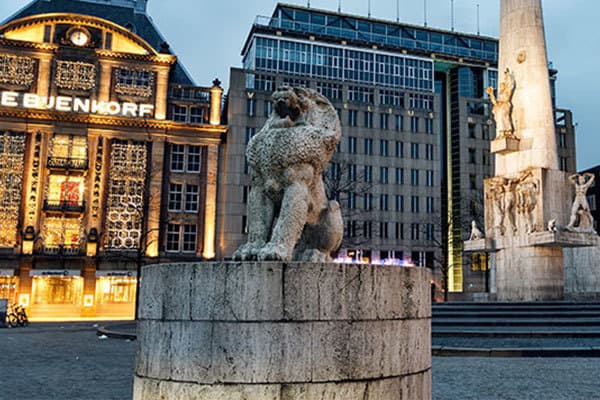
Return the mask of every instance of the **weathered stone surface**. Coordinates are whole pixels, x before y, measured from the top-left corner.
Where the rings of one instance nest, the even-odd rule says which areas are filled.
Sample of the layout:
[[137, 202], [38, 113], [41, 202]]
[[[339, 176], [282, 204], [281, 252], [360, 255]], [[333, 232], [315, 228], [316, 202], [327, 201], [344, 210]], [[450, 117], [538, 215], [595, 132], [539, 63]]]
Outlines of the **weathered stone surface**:
[[139, 347], [136, 364], [136, 399], [202, 399], [206, 398], [275, 399], [396, 399], [405, 386], [409, 394], [426, 392], [412, 384], [404, 382], [406, 376], [428, 372], [431, 366], [430, 345], [430, 273], [424, 269], [356, 265], [268, 263], [208, 263], [151, 267], [146, 269], [142, 285], [154, 291], [139, 326]]
[[341, 138], [341, 128], [337, 112], [326, 97], [311, 89], [285, 87], [277, 90], [272, 96], [274, 110], [262, 129], [248, 143], [246, 154], [251, 170], [252, 185], [248, 198], [248, 242], [240, 247], [232, 257], [237, 260], [294, 260], [310, 262], [331, 261], [330, 254], [339, 248], [343, 234], [343, 223], [340, 207], [337, 201], [327, 201], [322, 174]]

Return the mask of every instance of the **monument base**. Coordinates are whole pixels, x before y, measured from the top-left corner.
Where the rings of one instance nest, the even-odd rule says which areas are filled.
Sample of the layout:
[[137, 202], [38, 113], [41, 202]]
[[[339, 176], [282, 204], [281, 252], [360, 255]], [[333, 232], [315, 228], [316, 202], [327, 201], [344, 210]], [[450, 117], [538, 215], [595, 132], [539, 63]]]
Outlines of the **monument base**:
[[539, 247], [518, 247], [502, 249], [496, 252], [496, 259], [497, 265], [502, 265], [502, 268], [497, 268], [496, 274], [497, 296], [497, 301], [543, 301], [564, 300], [563, 250], [559, 247]]
[[224, 263], [150, 265], [143, 269], [134, 394], [134, 400], [171, 399], [319, 400], [333, 398], [353, 400], [431, 399], [431, 342], [430, 273], [427, 269], [384, 266], [267, 262]]
[[505, 154], [514, 152], [519, 151], [520, 144], [520, 140], [515, 137], [501, 137], [494, 139], [491, 143], [491, 153], [498, 154]]

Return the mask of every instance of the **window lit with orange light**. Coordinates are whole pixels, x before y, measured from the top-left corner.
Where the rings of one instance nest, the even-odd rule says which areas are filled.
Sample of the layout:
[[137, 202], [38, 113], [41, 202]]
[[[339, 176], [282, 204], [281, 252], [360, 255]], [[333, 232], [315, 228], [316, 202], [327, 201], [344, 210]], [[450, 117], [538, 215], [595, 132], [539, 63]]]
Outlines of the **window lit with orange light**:
[[134, 303], [136, 294], [136, 277], [98, 277], [96, 283], [96, 288], [97, 304], [115, 304]]
[[32, 288], [33, 305], [78, 305], [82, 304], [83, 288], [83, 278], [79, 277], [34, 277]]

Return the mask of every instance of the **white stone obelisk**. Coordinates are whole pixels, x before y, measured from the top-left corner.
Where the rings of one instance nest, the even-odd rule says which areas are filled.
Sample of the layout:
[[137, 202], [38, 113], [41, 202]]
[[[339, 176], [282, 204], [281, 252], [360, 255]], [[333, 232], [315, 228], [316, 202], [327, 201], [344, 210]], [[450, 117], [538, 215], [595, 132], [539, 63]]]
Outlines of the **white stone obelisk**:
[[507, 67], [516, 82], [512, 102], [512, 117], [515, 135], [519, 141], [519, 151], [496, 155], [496, 175], [510, 175], [531, 167], [559, 170], [554, 120], [550, 89], [542, 7], [541, 0], [500, 0], [500, 36], [499, 81]]
[[490, 147], [495, 156], [495, 176], [485, 180], [485, 239], [467, 241], [465, 251], [495, 251], [496, 268], [497, 300], [505, 301], [561, 300], [564, 295], [563, 247], [589, 246], [597, 240], [583, 233], [555, 229], [551, 231], [545, 229], [549, 220], [561, 226], [568, 226], [570, 205], [573, 198], [573, 185], [569, 183], [567, 173], [559, 169], [554, 117], [551, 96], [541, 0], [500, 0], [500, 49], [498, 89], [495, 95], [493, 88], [488, 89], [496, 123], [496, 136]]

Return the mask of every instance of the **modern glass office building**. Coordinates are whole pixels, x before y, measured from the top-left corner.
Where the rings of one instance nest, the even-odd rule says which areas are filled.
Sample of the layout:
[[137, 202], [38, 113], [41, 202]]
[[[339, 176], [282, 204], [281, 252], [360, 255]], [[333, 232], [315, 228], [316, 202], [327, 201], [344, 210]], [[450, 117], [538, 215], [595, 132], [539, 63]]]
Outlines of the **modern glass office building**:
[[[339, 258], [347, 261], [410, 264], [438, 269], [440, 265], [449, 264], [449, 291], [484, 291], [488, 280], [489, 257], [479, 254], [463, 256], [462, 245], [472, 220], [483, 222], [483, 178], [492, 175], [493, 159], [488, 144], [494, 136], [494, 125], [484, 88], [497, 85], [498, 40], [492, 38], [398, 23], [279, 3], [270, 17], [257, 17], [242, 49], [243, 69], [232, 68], [227, 107], [229, 130], [223, 168], [218, 249], [227, 258], [245, 238], [245, 211], [249, 182], [244, 157], [245, 144], [258, 131], [272, 110], [270, 94], [278, 85], [309, 86], [329, 98], [339, 113], [343, 129], [342, 141], [326, 176], [332, 194], [342, 203], [346, 225], [345, 238]], [[561, 128], [556, 132], [571, 138], [562, 142], [561, 156], [564, 169], [575, 170], [573, 131], [569, 112], [561, 111]]]

